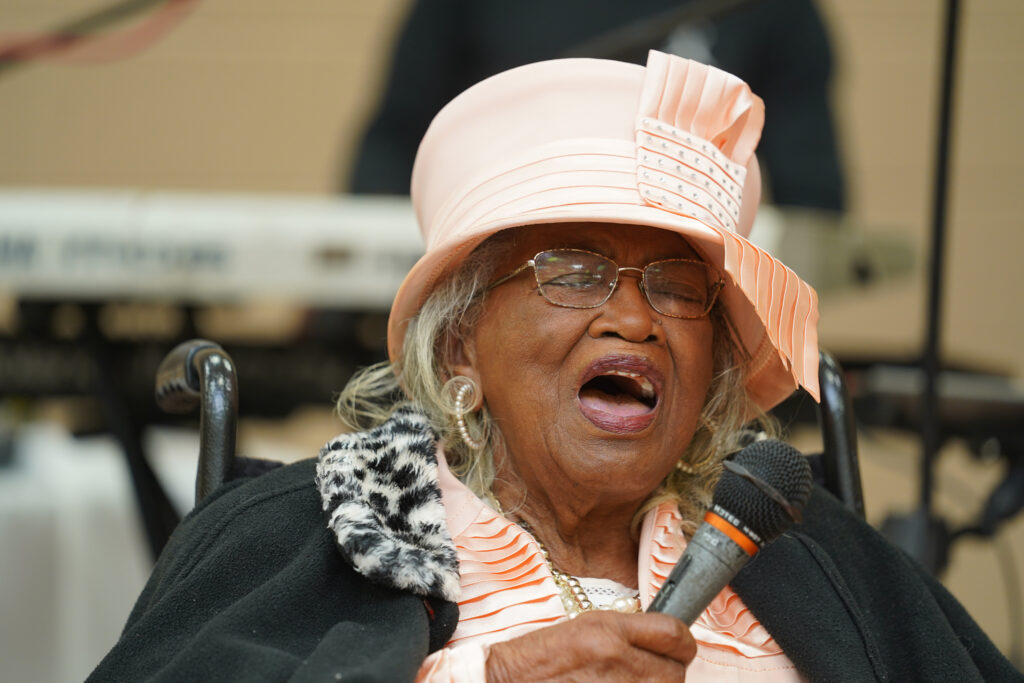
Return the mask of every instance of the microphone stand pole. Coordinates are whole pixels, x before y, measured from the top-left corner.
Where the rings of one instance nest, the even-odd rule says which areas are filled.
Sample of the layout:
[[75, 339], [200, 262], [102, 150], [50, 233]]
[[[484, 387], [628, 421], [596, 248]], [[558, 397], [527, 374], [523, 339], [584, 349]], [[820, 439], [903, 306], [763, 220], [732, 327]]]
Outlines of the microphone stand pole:
[[947, 229], [948, 183], [959, 0], [946, 0], [936, 160], [932, 202], [932, 230], [926, 328], [921, 364], [924, 383], [921, 398], [921, 451], [919, 505], [910, 515], [889, 517], [883, 525], [883, 533], [924, 565], [928, 570], [937, 575], [946, 567], [951, 537], [946, 524], [932, 514], [935, 462], [942, 439], [938, 382], [941, 371], [941, 323], [945, 246]]
[[940, 346], [944, 259], [947, 228], [948, 186], [950, 146], [959, 0], [947, 0], [946, 8], [939, 123], [937, 134], [936, 172], [934, 180], [932, 210], [932, 236], [926, 337], [922, 363], [925, 382], [922, 400], [922, 459], [920, 505], [925, 512], [930, 512], [934, 475], [934, 461], [941, 443], [938, 389], [937, 382], [941, 371]]

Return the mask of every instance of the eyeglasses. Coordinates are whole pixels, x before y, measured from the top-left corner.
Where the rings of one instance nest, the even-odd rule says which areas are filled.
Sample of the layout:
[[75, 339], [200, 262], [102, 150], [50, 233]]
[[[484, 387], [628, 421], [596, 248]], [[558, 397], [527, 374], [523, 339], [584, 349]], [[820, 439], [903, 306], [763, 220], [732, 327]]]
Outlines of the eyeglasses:
[[694, 319], [706, 316], [712, 307], [724, 282], [709, 265], [701, 261], [686, 259], [670, 259], [651, 262], [643, 268], [620, 267], [611, 259], [593, 252], [576, 249], [554, 249], [540, 252], [512, 272], [489, 285], [488, 291], [510, 280], [528, 268], [533, 268], [539, 292], [547, 301], [557, 306], [580, 309], [595, 308], [607, 302], [614, 292], [619, 280], [619, 274], [625, 271], [639, 274], [638, 286], [652, 308], [659, 313], [673, 318]]

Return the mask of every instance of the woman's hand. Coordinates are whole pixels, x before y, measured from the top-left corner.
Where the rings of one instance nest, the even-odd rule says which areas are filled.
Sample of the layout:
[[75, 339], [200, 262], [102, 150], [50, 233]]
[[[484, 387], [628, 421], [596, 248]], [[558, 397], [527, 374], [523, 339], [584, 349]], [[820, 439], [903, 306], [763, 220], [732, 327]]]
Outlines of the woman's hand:
[[488, 683], [517, 683], [521, 681], [625, 681], [684, 680], [686, 666], [696, 655], [696, 644], [688, 628], [683, 622], [665, 614], [628, 614], [600, 611], [586, 613], [573, 620], [537, 630], [509, 641], [495, 644], [490, 647], [486, 664]]

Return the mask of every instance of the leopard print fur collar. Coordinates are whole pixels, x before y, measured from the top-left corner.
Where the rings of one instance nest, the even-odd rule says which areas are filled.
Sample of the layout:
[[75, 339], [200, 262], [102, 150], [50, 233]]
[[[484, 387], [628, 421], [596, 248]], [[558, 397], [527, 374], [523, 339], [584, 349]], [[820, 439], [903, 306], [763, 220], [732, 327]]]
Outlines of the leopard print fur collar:
[[317, 466], [316, 482], [322, 498], [322, 505], [341, 552], [358, 572], [378, 583], [424, 596], [456, 601], [460, 591], [457, 554], [448, 529], [438, 481], [437, 456], [437, 438], [429, 426], [425, 415], [416, 408], [407, 406], [397, 410], [388, 421], [371, 431], [339, 435], [321, 449]]

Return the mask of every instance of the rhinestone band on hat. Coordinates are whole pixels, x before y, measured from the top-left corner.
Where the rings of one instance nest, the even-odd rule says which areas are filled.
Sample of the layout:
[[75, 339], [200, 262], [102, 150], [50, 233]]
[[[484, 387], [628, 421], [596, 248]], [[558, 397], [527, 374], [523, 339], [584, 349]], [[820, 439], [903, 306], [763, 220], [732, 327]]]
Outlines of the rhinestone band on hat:
[[694, 217], [711, 226], [735, 231], [739, 218], [746, 167], [734, 162], [711, 142], [691, 133], [649, 117], [641, 117], [637, 123], [637, 186], [644, 201], [672, 212]]

